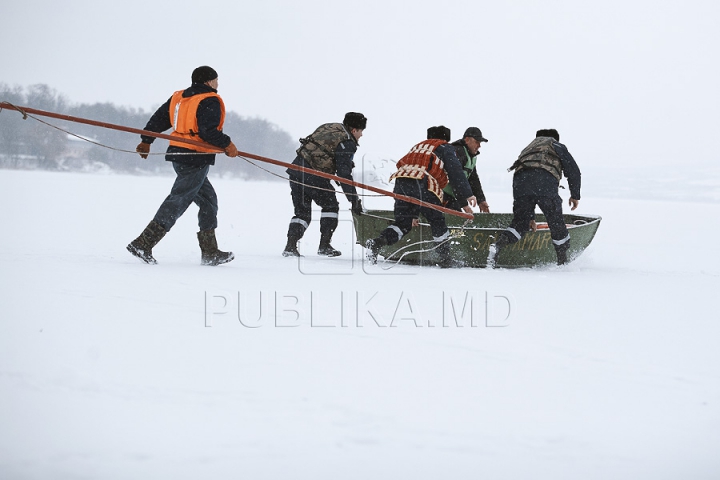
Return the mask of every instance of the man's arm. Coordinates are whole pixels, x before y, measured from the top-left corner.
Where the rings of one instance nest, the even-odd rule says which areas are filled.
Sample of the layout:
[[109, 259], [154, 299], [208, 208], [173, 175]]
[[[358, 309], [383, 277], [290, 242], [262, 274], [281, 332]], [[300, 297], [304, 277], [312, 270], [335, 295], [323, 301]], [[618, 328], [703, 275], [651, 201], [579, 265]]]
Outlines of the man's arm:
[[479, 207], [481, 212], [489, 213], [489, 206], [486, 200], [477, 171], [477, 168], [474, 168], [468, 179], [473, 194], [476, 198]]
[[[335, 159], [337, 176], [353, 181], [352, 172], [355, 166], [353, 161], [355, 153], [357, 149], [357, 144], [351, 140], [345, 140], [338, 145], [335, 152]], [[347, 198], [355, 210], [361, 209], [361, 202], [357, 194], [356, 186], [341, 183], [341, 187]]]
[[[145, 126], [144, 130], [160, 133], [164, 132], [172, 127], [169, 111], [171, 99], [170, 97], [162, 106], [157, 109]], [[155, 137], [141, 135], [141, 139], [142, 143], [151, 144], [155, 141]]]
[[198, 134], [202, 140], [210, 144], [218, 147], [224, 149], [229, 146], [231, 142], [231, 138], [218, 129], [222, 115], [222, 108], [219, 100], [215, 97], [209, 97], [204, 99], [199, 103], [197, 111], [198, 130]]
[[459, 160], [456, 155], [455, 150], [450, 144], [439, 145], [435, 152], [442, 161], [450, 183], [456, 198], [462, 202], [474, 197], [469, 183], [465, 175]]
[[484, 194], [477, 170], [475, 167], [468, 178], [471, 189], [473, 193], [479, 202], [483, 202], [487, 199]]
[[570, 190], [571, 198], [580, 201], [581, 179], [581, 172], [576, 162], [565, 146], [557, 142], [553, 142], [553, 147], [560, 158], [564, 175], [568, 178], [568, 185]]

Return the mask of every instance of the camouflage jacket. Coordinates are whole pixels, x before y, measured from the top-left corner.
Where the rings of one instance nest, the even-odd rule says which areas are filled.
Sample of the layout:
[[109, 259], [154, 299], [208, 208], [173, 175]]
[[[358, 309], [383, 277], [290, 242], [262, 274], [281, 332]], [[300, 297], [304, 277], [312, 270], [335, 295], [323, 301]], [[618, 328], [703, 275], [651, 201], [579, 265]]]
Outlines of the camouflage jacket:
[[331, 174], [335, 174], [337, 169], [335, 157], [335, 152], [339, 144], [347, 140], [353, 140], [357, 145], [357, 140], [347, 131], [343, 124], [339, 123], [328, 123], [320, 126], [310, 135], [300, 140], [301, 146], [296, 152], [300, 156], [313, 168], [320, 171]]

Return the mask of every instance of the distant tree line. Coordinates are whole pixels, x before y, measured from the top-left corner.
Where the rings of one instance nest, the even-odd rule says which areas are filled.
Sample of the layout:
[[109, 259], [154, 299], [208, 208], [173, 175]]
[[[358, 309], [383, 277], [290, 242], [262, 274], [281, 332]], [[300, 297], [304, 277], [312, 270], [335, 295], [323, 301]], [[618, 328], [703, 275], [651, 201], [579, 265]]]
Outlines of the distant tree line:
[[[0, 114], [0, 168], [87, 171], [101, 170], [128, 173], [149, 174], [166, 173], [172, 171], [162, 155], [152, 155], [146, 160], [133, 153], [140, 136], [125, 132], [38, 116], [40, 120], [56, 126], [62, 131], [30, 118], [24, 119], [17, 111], [3, 110]], [[47, 85], [39, 84], [24, 88], [0, 83], [0, 100], [18, 105], [142, 129], [153, 112], [101, 103], [74, 105]], [[240, 150], [284, 161], [291, 161], [299, 144], [288, 133], [264, 119], [243, 117], [229, 110], [226, 114], [224, 130], [233, 140]], [[219, 154], [214, 168], [210, 171], [216, 174], [251, 179], [273, 180], [277, 178], [239, 158], [229, 158]], [[167, 147], [167, 140], [157, 139], [153, 144], [152, 153], [162, 153]], [[270, 164], [252, 161], [262, 167], [284, 177], [284, 169]]]

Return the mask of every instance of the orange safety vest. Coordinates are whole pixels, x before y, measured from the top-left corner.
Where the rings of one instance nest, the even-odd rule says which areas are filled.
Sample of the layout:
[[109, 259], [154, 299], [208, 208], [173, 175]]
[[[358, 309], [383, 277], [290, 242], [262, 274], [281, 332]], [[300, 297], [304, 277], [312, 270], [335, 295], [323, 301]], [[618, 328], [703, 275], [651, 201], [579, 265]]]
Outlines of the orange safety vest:
[[[217, 93], [211, 92], [194, 95], [190, 97], [182, 97], [184, 91], [181, 90], [174, 93], [171, 99], [169, 113], [173, 130], [170, 135], [198, 141], [203, 141], [198, 135], [197, 110], [200, 102], [204, 99], [210, 97], [215, 97], [219, 100], [221, 108], [221, 118], [217, 129], [221, 131], [225, 120], [225, 108], [224, 103], [221, 98]], [[223, 149], [219, 147], [212, 147], [210, 148], [197, 146], [171, 140], [170, 145], [184, 148], [188, 148], [200, 152], [216, 152]]]
[[435, 154], [435, 150], [441, 145], [449, 143], [446, 140], [430, 139], [419, 143], [412, 147], [409, 153], [400, 159], [396, 165], [399, 170], [391, 176], [390, 180], [397, 178], [411, 178], [419, 180], [427, 177], [428, 181], [428, 190], [434, 193], [442, 202], [443, 196], [442, 191], [449, 182], [447, 174], [444, 168], [444, 162]]

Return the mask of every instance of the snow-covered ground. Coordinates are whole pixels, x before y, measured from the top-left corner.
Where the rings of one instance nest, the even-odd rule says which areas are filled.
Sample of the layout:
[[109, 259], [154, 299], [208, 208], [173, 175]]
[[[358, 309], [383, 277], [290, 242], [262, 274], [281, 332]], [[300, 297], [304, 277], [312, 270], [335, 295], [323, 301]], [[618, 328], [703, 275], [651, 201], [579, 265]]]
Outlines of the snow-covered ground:
[[[199, 478], [302, 479], [434, 478], [549, 479], [720, 479], [720, 319], [715, 302], [720, 291], [718, 178], [704, 178], [705, 185], [686, 185], [687, 197], [704, 188], [706, 203], [623, 197], [621, 188], [611, 197], [584, 171], [584, 195], [578, 212], [604, 216], [591, 248], [565, 268], [506, 270], [446, 270], [398, 266], [388, 270], [363, 264], [361, 248], [355, 245], [346, 201], [334, 243], [344, 256], [331, 259], [317, 257], [318, 221], [314, 221], [300, 248], [306, 255], [301, 261], [280, 257], [292, 209], [287, 184], [213, 179], [220, 198], [219, 247], [236, 252], [236, 261], [216, 268], [199, 266], [194, 205], [154, 251], [160, 265], [146, 266], [125, 252], [125, 245], [142, 231], [169, 190], [173, 178], [38, 172], [0, 171], [0, 479], [195, 479]], [[487, 192], [493, 211], [511, 211], [509, 191]], [[386, 199], [369, 198], [365, 204], [379, 207]]]

